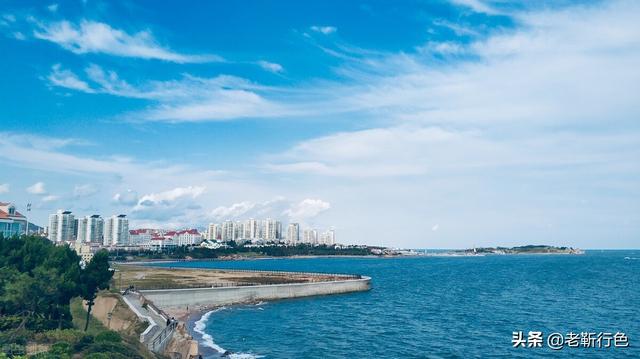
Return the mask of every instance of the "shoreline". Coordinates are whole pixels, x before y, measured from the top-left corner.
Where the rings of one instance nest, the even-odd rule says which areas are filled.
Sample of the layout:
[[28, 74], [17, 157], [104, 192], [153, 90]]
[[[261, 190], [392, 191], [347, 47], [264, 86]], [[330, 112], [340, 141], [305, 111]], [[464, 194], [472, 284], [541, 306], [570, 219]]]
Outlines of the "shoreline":
[[[261, 355], [252, 353], [239, 353], [233, 352], [222, 347], [215, 341], [213, 335], [205, 333], [206, 325], [209, 321], [209, 317], [219, 311], [236, 307], [243, 306], [260, 305], [268, 302], [264, 301], [236, 303], [231, 305], [225, 305], [203, 306], [196, 309], [184, 310], [170, 310], [166, 312], [174, 317], [180, 322], [184, 323], [188, 333], [197, 344], [198, 348], [198, 353], [204, 358], [221, 358], [225, 357], [246, 359], [263, 357]], [[203, 327], [199, 328], [200, 325]]]
[[[436, 257], [478, 257], [501, 256], [522, 256], [530, 255], [534, 256], [541, 255], [584, 255], [587, 251], [580, 253], [545, 252], [531, 253], [481, 253], [477, 254], [451, 253], [442, 252], [444, 253], [431, 252], [418, 254], [404, 255], [312, 255], [280, 256], [250, 257], [228, 258], [210, 258], [176, 259], [153, 259], [129, 261], [119, 261], [114, 263], [122, 265], [142, 265], [159, 263], [202, 262], [224, 262], [247, 261], [272, 260], [297, 259], [335, 258], [350, 258], [373, 259], [386, 259]], [[211, 269], [209, 268], [201, 268], [204, 269]]]
[[245, 261], [272, 260], [283, 259], [303, 259], [326, 258], [386, 258], [409, 257], [418, 257], [423, 255], [409, 256], [388, 256], [366, 255], [296, 255], [292, 256], [274, 256], [252, 257], [224, 258], [203, 258], [181, 259], [150, 259], [130, 261], [118, 261], [114, 263], [125, 265], [135, 265], [137, 264], [142, 265], [152, 263], [163, 263], [186, 262], [215, 262], [213, 261], [222, 262]]

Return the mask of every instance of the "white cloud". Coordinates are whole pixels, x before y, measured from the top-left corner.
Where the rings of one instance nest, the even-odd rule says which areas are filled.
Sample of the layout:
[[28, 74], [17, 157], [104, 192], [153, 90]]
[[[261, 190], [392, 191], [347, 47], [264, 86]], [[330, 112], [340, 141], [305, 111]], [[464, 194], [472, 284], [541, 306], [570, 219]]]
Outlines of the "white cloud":
[[436, 224], [432, 226], [431, 230], [435, 232], [436, 230], [437, 232], [439, 228], [439, 224]]
[[[323, 189], [322, 196], [330, 201], [333, 209], [325, 215], [355, 239], [391, 238], [387, 244], [406, 243], [413, 246], [470, 246], [469, 233], [487, 245], [524, 243], [541, 238], [560, 244], [598, 246], [609, 234], [597, 228], [620, 228], [620, 237], [632, 248], [638, 229], [632, 213], [638, 213], [637, 179], [640, 174], [640, 132], [636, 121], [640, 108], [637, 96], [640, 79], [640, 27], [637, 21], [640, 5], [632, 1], [615, 1], [551, 10], [521, 12], [513, 19], [518, 25], [513, 29], [502, 29], [485, 37], [475, 33], [471, 42], [425, 44], [430, 52], [383, 54], [337, 48], [337, 58], [345, 62], [335, 71], [345, 79], [339, 84], [322, 84], [326, 110], [341, 109], [345, 118], [367, 128], [335, 133], [301, 141], [280, 154], [260, 158], [278, 177], [296, 173], [309, 187]], [[434, 218], [438, 218], [437, 237], [429, 229], [418, 236], [409, 228], [399, 235], [396, 229], [417, 227]], [[432, 51], [466, 55], [443, 62], [433, 60]], [[393, 220], [399, 224], [391, 231], [369, 224]], [[515, 240], [508, 235], [527, 232]]]
[[141, 117], [148, 121], [181, 122], [214, 121], [247, 118], [273, 117], [286, 114], [286, 110], [255, 93], [243, 90], [219, 90], [214, 93], [211, 93], [209, 98], [198, 101], [174, 104], [162, 104], [153, 109], [139, 113], [131, 115], [135, 117]]
[[78, 198], [89, 197], [99, 192], [95, 185], [89, 184], [84, 184], [82, 185], [76, 185], [74, 188], [73, 193], [74, 197]]
[[206, 187], [200, 186], [190, 186], [186, 187], [179, 187], [166, 191], [158, 193], [153, 193], [144, 195], [140, 198], [136, 207], [143, 208], [141, 207], [163, 204], [170, 204], [181, 198], [188, 197], [195, 199], [204, 193]]
[[26, 36], [21, 32], [17, 31], [12, 33], [13, 37], [17, 40], [25, 40], [26, 38]]
[[16, 18], [15, 15], [11, 14], [3, 14], [2, 17], [2, 19], [8, 23], [12, 23], [16, 22]]
[[280, 155], [278, 163], [271, 163], [267, 168], [275, 171], [332, 176], [365, 177], [392, 177], [425, 174], [436, 169], [444, 169], [449, 167], [472, 166], [495, 163], [505, 156], [502, 155], [503, 148], [481, 138], [476, 134], [471, 132], [466, 133], [454, 132], [435, 127], [392, 127], [340, 133], [301, 142], [287, 152]]
[[312, 26], [309, 28], [313, 31], [321, 33], [325, 35], [328, 35], [336, 32], [337, 30], [337, 28], [332, 26]]
[[295, 204], [289, 209], [284, 212], [292, 221], [304, 221], [310, 219], [331, 208], [330, 203], [319, 199], [305, 199], [300, 202]]
[[283, 197], [276, 197], [274, 199], [262, 202], [245, 201], [233, 204], [229, 206], [220, 206], [216, 208], [209, 213], [209, 217], [213, 220], [219, 222], [227, 220], [244, 220], [250, 218], [262, 219], [266, 218], [270, 218], [300, 222], [312, 219], [331, 207], [330, 203], [319, 199], [305, 199], [299, 202], [293, 202]]
[[250, 211], [256, 208], [257, 204], [249, 201], [243, 201], [245, 202], [235, 203], [228, 207], [220, 206], [211, 211], [211, 216], [219, 220], [234, 219], [242, 218], [245, 215]]
[[290, 203], [285, 197], [277, 197], [273, 199], [261, 202], [245, 201], [233, 204], [229, 206], [220, 206], [210, 211], [209, 218], [215, 221], [234, 220], [242, 220], [250, 218], [263, 219], [268, 217], [277, 219], [281, 219], [283, 213], [290, 207]]
[[116, 96], [150, 100], [156, 104], [143, 111], [130, 113], [124, 118], [139, 121], [186, 122], [209, 121], [219, 121], [243, 118], [285, 116], [297, 113], [292, 108], [266, 98], [260, 94], [270, 89], [238, 77], [222, 75], [214, 78], [202, 78], [186, 75], [181, 80], [163, 82], [151, 81], [135, 87], [122, 79], [113, 71], [106, 71], [96, 65], [90, 65], [85, 71], [92, 85], [81, 79], [73, 72], [54, 66], [53, 71], [48, 77], [52, 85], [89, 93], [104, 93]]
[[49, 11], [54, 13], [57, 12], [59, 5], [56, 3], [50, 5], [48, 5], [47, 8]]
[[91, 144], [91, 143], [85, 140], [74, 138], [56, 138], [27, 134], [7, 132], [0, 132], [0, 146], [30, 148], [41, 150], [54, 150], [69, 146], [85, 146]]
[[[219, 181], [201, 170], [126, 160], [65, 154], [62, 148], [43, 150], [23, 139], [0, 135], [0, 158], [9, 165], [118, 178], [112, 193], [125, 188], [143, 189], [145, 193], [161, 193], [179, 183], [207, 184], [208, 193], [194, 200], [184, 196], [172, 206], [159, 204], [141, 216], [165, 219], [148, 222], [169, 225], [209, 221], [214, 216], [197, 217], [206, 210], [189, 209], [194, 205], [207, 206], [237, 202], [239, 196], [253, 200], [213, 210], [218, 217], [249, 216], [260, 213], [275, 217], [294, 207], [287, 199], [265, 205], [258, 199], [284, 192], [294, 198], [324, 198], [332, 207], [319, 218], [339, 227], [345, 242], [378, 243], [388, 237], [388, 245], [437, 246], [469, 246], [469, 232], [482, 244], [508, 244], [516, 232], [521, 243], [543, 237], [554, 243], [596, 246], [613, 229], [632, 246], [637, 235], [638, 189], [640, 135], [637, 126], [640, 49], [639, 4], [625, 1], [578, 6], [566, 10], [520, 13], [514, 20], [519, 27], [456, 45], [467, 56], [440, 64], [426, 53], [383, 54], [339, 49], [347, 55], [338, 58], [345, 63], [336, 69], [340, 82], [320, 82], [303, 86], [292, 96], [313, 113], [334, 120], [348, 119], [358, 129], [325, 135], [296, 143], [287, 151], [257, 159], [277, 174], [261, 173], [248, 179]], [[97, 92], [148, 99], [153, 111], [205, 104], [212, 100], [201, 94], [213, 89], [244, 91], [280, 105], [271, 94], [278, 91], [235, 78], [231, 87], [220, 84], [224, 80], [187, 77], [173, 82], [131, 84], [103, 69], [79, 77]], [[430, 50], [442, 50], [456, 43], [430, 43]], [[205, 110], [191, 118], [219, 118]], [[433, 233], [434, 220], [447, 231]], [[240, 99], [230, 96], [225, 103], [232, 105]], [[392, 221], [395, 226], [370, 226]], [[170, 100], [176, 92], [180, 101]], [[416, 230], [428, 223], [425, 231]]]
[[280, 73], [284, 71], [284, 68], [279, 64], [266, 61], [258, 61], [258, 65], [262, 67], [265, 70], [275, 73]]
[[10, 189], [9, 184], [5, 183], [6, 184], [0, 184], [0, 194], [8, 193]]
[[418, 48], [419, 51], [426, 54], [429, 53], [433, 53], [445, 55], [456, 55], [463, 54], [467, 51], [464, 46], [454, 42], [430, 42]]
[[220, 57], [213, 55], [186, 55], [175, 52], [159, 44], [149, 30], [130, 34], [122, 30], [114, 28], [105, 23], [83, 20], [78, 24], [74, 24], [68, 21], [55, 22], [46, 24], [40, 24], [38, 30], [34, 31], [34, 36], [39, 39], [46, 40], [57, 44], [65, 49], [77, 54], [94, 53], [102, 53], [115, 56], [129, 57], [147, 59], [154, 59], [179, 63], [197, 63], [217, 61], [223, 61]]
[[57, 201], [59, 198], [59, 196], [53, 195], [47, 195], [43, 197], [42, 198], [42, 202], [50, 202]]
[[179, 219], [188, 215], [188, 213], [195, 211], [201, 212], [202, 207], [193, 201], [205, 192], [205, 186], [189, 186], [187, 187], [179, 187], [166, 191], [147, 194], [140, 197], [137, 203], [131, 210], [132, 217], [137, 219], [161, 221], [172, 219]]
[[60, 64], [56, 64], [52, 66], [52, 71], [47, 78], [52, 85], [69, 89], [76, 90], [88, 93], [92, 93], [94, 92], [90, 87], [88, 83], [80, 79], [72, 72], [68, 70], [62, 70]]
[[38, 182], [28, 187], [27, 186], [26, 191], [31, 194], [42, 195], [48, 194], [45, 188], [45, 184], [42, 182]]
[[480, 13], [484, 13], [490, 15], [498, 15], [502, 13], [490, 5], [489, 5], [484, 1], [480, 0], [450, 0], [455, 4], [466, 7], [476, 12]]
[[113, 197], [113, 201], [118, 204], [132, 206], [138, 203], [139, 198], [137, 192], [130, 189], [129, 189], [121, 193], [116, 193]]

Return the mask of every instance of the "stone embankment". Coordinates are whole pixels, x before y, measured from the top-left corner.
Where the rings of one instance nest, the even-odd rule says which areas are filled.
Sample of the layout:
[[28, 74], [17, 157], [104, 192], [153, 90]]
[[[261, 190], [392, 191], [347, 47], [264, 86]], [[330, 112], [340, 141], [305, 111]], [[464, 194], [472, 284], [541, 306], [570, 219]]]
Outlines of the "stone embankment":
[[[168, 355], [174, 358], [185, 358], [198, 357], [198, 344], [191, 338], [184, 323], [175, 320], [164, 311], [175, 313], [181, 312], [187, 313], [196, 311], [200, 309], [226, 305], [304, 297], [366, 291], [371, 288], [371, 277], [354, 275], [265, 271], [225, 270], [224, 274], [251, 276], [253, 282], [232, 282], [228, 281], [204, 283], [182, 282], [172, 281], [176, 288], [153, 289], [148, 286], [149, 283], [140, 283], [140, 289], [126, 290], [123, 295], [124, 301], [139, 318], [149, 323], [148, 327], [140, 336], [140, 341], [146, 344], [151, 351]], [[269, 278], [269, 284], [259, 284], [256, 278]]]

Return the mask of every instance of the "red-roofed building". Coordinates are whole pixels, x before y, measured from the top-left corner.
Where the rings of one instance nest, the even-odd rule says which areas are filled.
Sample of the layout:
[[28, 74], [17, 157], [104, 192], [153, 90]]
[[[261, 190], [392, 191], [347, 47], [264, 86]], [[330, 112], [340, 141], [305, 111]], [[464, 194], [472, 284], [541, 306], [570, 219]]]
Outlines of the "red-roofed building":
[[17, 211], [12, 203], [0, 202], [0, 232], [6, 237], [25, 233], [27, 226], [27, 221], [26, 217]]
[[202, 236], [197, 229], [187, 229], [189, 230], [184, 230], [176, 232], [176, 234], [172, 237], [175, 239], [178, 246], [188, 246], [199, 245], [203, 240]]

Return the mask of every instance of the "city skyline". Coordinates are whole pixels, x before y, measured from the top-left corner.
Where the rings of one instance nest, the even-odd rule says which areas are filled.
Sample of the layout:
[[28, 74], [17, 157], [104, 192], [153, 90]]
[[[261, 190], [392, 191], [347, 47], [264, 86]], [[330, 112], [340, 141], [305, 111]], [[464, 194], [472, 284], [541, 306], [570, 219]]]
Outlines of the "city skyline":
[[638, 102], [640, 46], [640, 3], [632, 1], [512, 2], [473, 0], [333, 3], [284, 1], [274, 4], [251, 2], [252, 12], [234, 3], [206, 2], [195, 6], [150, 2], [59, 1], [51, 4], [10, 0], [0, 4], [0, 44], [3, 84], [0, 88], [0, 200], [12, 203], [35, 224], [47, 226], [50, 214], [61, 208], [85, 215], [126, 213], [132, 228], [207, 226], [210, 222], [268, 217], [316, 228], [336, 227], [342, 242], [412, 248], [468, 248], [474, 246], [510, 246], [534, 243], [585, 248], [635, 248], [640, 230], [640, 135]]
[[[116, 214], [103, 218], [100, 214], [84, 215], [76, 216], [72, 211], [60, 209], [49, 215], [48, 225], [36, 230], [31, 229], [32, 233], [46, 236], [50, 241], [59, 243], [68, 242], [88, 243], [106, 247], [117, 246], [124, 247], [145, 245], [150, 246], [147, 242], [152, 239], [152, 235], [167, 236], [170, 240], [177, 236], [177, 241], [172, 241], [172, 246], [185, 240], [180, 235], [188, 236], [189, 245], [199, 245], [202, 240], [211, 240], [221, 242], [235, 241], [240, 242], [248, 241], [252, 243], [273, 242], [284, 242], [288, 244], [306, 243], [311, 244], [324, 244], [331, 245], [335, 244], [335, 230], [332, 226], [323, 231], [307, 226], [301, 228], [300, 223], [291, 222], [283, 224], [281, 220], [269, 218], [264, 219], [226, 220], [221, 223], [210, 223], [204, 228], [197, 226], [186, 226], [182, 228], [159, 227], [151, 228], [134, 228], [129, 226], [129, 220], [125, 214]], [[25, 233], [27, 218], [18, 212], [13, 204], [0, 202], [0, 232], [4, 232], [5, 236]], [[135, 236], [144, 236], [145, 241], [129, 238]]]

